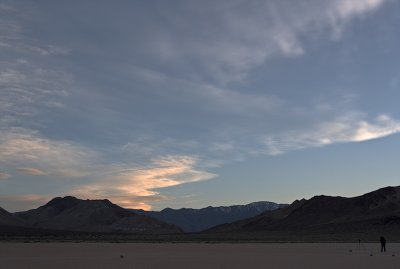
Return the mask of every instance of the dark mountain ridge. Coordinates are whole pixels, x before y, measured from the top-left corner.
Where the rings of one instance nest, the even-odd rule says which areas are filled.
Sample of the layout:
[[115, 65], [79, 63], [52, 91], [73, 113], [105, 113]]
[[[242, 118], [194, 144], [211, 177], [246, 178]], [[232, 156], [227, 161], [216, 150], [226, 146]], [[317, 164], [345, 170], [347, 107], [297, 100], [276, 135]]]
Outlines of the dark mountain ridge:
[[287, 206], [286, 204], [278, 204], [271, 202], [262, 201], [258, 202], [255, 202], [245, 205], [222, 206], [216, 207], [208, 207], [200, 209], [183, 208], [177, 209], [166, 208], [161, 211], [130, 210], [135, 213], [152, 217], [165, 222], [179, 226], [186, 232], [198, 232], [223, 223], [227, 223], [254, 216], [266, 211], [270, 211]]
[[[304, 199], [295, 201], [291, 205], [270, 211], [266, 211], [253, 217], [247, 218], [213, 227], [200, 233], [184, 235], [176, 237], [181, 231], [178, 227], [147, 216], [139, 215], [116, 205], [107, 200], [83, 200], [73, 197], [55, 198], [46, 204], [36, 209], [12, 214], [0, 208], [0, 235], [45, 235], [52, 234], [57, 236], [67, 233], [79, 235], [83, 233], [101, 233], [116, 234], [120, 233], [141, 234], [173, 234], [171, 238], [186, 240], [198, 239], [203, 240], [254, 240], [301, 241], [308, 240], [347, 241], [356, 238], [363, 238], [367, 240], [375, 240], [381, 235], [386, 235], [393, 240], [400, 240], [400, 187], [387, 187], [359, 196], [350, 198], [319, 195], [308, 200]], [[246, 212], [246, 208], [255, 208], [262, 209], [258, 203], [244, 206], [220, 207], [210, 207], [202, 209], [182, 209], [178, 210], [166, 209], [161, 212], [170, 216], [180, 215], [186, 221], [188, 216], [198, 216], [190, 220], [201, 222], [204, 216], [211, 216], [215, 213]], [[219, 218], [209, 217], [214, 220]]]
[[24, 221], [29, 227], [56, 230], [93, 232], [108, 233], [152, 233], [156, 234], [163, 233], [180, 233], [181, 229], [171, 224], [167, 224], [149, 217], [138, 215], [114, 204], [107, 200], [83, 200], [69, 196], [63, 198], [59, 197], [55, 198], [46, 204], [36, 209], [15, 213], [16, 216]]
[[326, 196], [322, 195], [314, 197], [308, 200], [296, 201], [286, 208], [278, 209], [270, 212], [266, 212], [254, 217], [227, 224], [219, 225], [204, 232], [208, 233], [235, 233], [252, 232], [275, 231], [313, 231], [313, 232], [330, 230], [331, 231], [369, 230], [374, 228], [379, 229], [400, 230], [400, 187], [387, 187], [359, 196], [350, 198]]
[[25, 226], [25, 224], [22, 220], [15, 216], [11, 213], [0, 207], [0, 226]]

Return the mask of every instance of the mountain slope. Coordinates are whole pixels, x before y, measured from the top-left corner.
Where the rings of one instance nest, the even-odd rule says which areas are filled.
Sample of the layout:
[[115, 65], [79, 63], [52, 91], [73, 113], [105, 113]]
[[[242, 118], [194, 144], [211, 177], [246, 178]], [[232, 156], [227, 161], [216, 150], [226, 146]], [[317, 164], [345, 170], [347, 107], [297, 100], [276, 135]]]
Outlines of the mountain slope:
[[23, 221], [7, 211], [0, 207], [0, 226], [25, 226], [25, 224]]
[[48, 229], [72, 231], [101, 232], [108, 233], [152, 233], [156, 234], [167, 233], [180, 233], [181, 229], [173, 225], [167, 224], [149, 217], [138, 215], [120, 207], [112, 203], [108, 200], [82, 200], [70, 196], [62, 198], [55, 198], [43, 206], [29, 211], [16, 213], [16, 215], [22, 219], [31, 227], [44, 229]]
[[223, 223], [227, 223], [250, 217], [255, 216], [263, 212], [268, 211], [287, 206], [283, 204], [278, 204], [271, 202], [256, 202], [245, 205], [224, 206], [216, 207], [210, 207], [199, 209], [193, 209], [185, 208], [174, 210], [176, 209], [167, 208], [159, 212], [155, 211], [131, 210], [133, 212], [155, 218], [159, 220], [179, 226], [186, 232], [198, 232]]
[[365, 230], [377, 228], [382, 229], [400, 229], [400, 187], [387, 187], [360, 196], [351, 198], [324, 196], [316, 196], [308, 200], [297, 201], [286, 208], [264, 213], [255, 217], [228, 224], [217, 226], [205, 231], [207, 233], [228, 233], [264, 231], [328, 231], [355, 231], [365, 229]]

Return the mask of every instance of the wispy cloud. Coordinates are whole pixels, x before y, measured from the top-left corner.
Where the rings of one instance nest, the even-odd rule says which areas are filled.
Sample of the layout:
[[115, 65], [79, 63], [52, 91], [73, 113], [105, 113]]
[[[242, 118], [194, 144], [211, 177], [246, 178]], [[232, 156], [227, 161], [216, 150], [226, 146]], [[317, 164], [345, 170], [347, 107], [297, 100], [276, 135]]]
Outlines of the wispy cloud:
[[[174, 10], [165, 9], [166, 14], [164, 23], [168, 30], [153, 31], [152, 37], [146, 40], [147, 50], [151, 50], [159, 58], [160, 62], [164, 61], [169, 64], [173, 61], [176, 68], [186, 68], [184, 75], [190, 73], [190, 79], [196, 79], [213, 78], [216, 83], [222, 84], [245, 78], [250, 70], [266, 63], [268, 59], [275, 56], [294, 57], [304, 55], [307, 49], [302, 37], [311, 33], [314, 37], [332, 34], [339, 39], [348, 24], [356, 17], [360, 17], [379, 8], [387, 1], [383, 0], [354, 0], [320, 1], [311, 0], [291, 2], [283, 1], [227, 1], [212, 1], [211, 5], [204, 2], [189, 2], [182, 5], [188, 17], [170, 15]], [[182, 27], [186, 22], [189, 17], [191, 27]], [[191, 65], [193, 59], [196, 63], [196, 68]], [[168, 35], [176, 32], [180, 35]]]
[[372, 12], [377, 9], [385, 3], [390, 1], [386, 0], [341, 0], [337, 1], [331, 1], [330, 5], [331, 5], [327, 12], [327, 17], [332, 27], [334, 36], [336, 38], [340, 38], [349, 20], [350, 20], [357, 16], [364, 16], [364, 15]]
[[103, 197], [108, 197], [113, 201], [125, 207], [150, 209], [152, 205], [148, 202], [160, 201], [168, 198], [160, 194], [159, 189], [176, 186], [182, 184], [196, 182], [210, 179], [216, 177], [214, 174], [195, 167], [198, 165], [199, 159], [193, 156], [175, 156], [164, 156], [153, 159], [150, 165], [144, 167], [128, 168], [114, 168], [114, 170], [108, 171], [108, 176], [92, 184], [85, 186], [81, 186], [76, 190], [71, 192], [77, 195], [94, 198]]
[[46, 176], [47, 174], [47, 173], [37, 168], [29, 167], [19, 167], [15, 170], [19, 173], [25, 174], [27, 175], [42, 176]]
[[13, 128], [0, 130], [0, 164], [12, 167], [16, 170], [21, 173], [36, 175], [44, 175], [46, 174], [61, 177], [81, 177], [87, 174], [90, 165], [96, 162], [98, 154], [92, 150], [72, 142], [64, 141], [60, 141], [48, 139], [41, 136], [36, 132], [27, 129], [19, 128]]
[[70, 75], [60, 69], [46, 63], [46, 57], [50, 56], [61, 55], [68, 53], [67, 49], [56, 45], [46, 44], [42, 41], [27, 37], [23, 30], [25, 26], [17, 18], [20, 13], [27, 10], [14, 7], [15, 3], [11, 2], [4, 5], [0, 10], [0, 14], [5, 19], [0, 19], [0, 45], [1, 49], [0, 54], [1, 58], [0, 67], [0, 87], [1, 91], [0, 108], [0, 124], [9, 126], [18, 125], [39, 125], [41, 121], [32, 119], [40, 117], [43, 112], [50, 108], [63, 107], [63, 99], [67, 94], [68, 85], [71, 80]]
[[[22, 174], [34, 176], [51, 176], [55, 179], [85, 178], [93, 182], [89, 184], [82, 182], [73, 184], [80, 187], [71, 187], [67, 193], [84, 198], [108, 198], [123, 206], [150, 209], [153, 202], [169, 199], [161, 194], [158, 189], [176, 186], [182, 184], [207, 180], [217, 176], [203, 169], [199, 158], [191, 155], [170, 155], [162, 156], [152, 159], [148, 165], [140, 165], [133, 163], [123, 164], [105, 161], [99, 153], [72, 142], [47, 139], [35, 132], [19, 128], [15, 128], [10, 130], [1, 132], [0, 141], [0, 164], [10, 168], [14, 167], [15, 171]], [[9, 175], [3, 172], [1, 175], [5, 180]], [[13, 196], [9, 196], [10, 203]], [[22, 200], [18, 206], [22, 206]]]
[[0, 180], [5, 180], [11, 177], [11, 175], [5, 172], [0, 171]]
[[279, 135], [266, 136], [264, 142], [267, 148], [266, 154], [275, 155], [282, 154], [290, 151], [315, 147], [319, 147], [337, 143], [356, 142], [360, 142], [383, 137], [400, 132], [400, 121], [395, 120], [387, 115], [381, 115], [372, 121], [363, 120], [359, 114], [350, 114], [328, 122], [320, 123], [309, 129], [305, 130], [290, 131]]
[[[23, 5], [16, 2], [0, 5], [0, 134], [0, 167], [5, 168], [0, 174], [0, 179], [37, 176], [37, 180], [77, 179], [59, 189], [84, 198], [108, 198], [124, 206], [150, 209], [152, 204], [169, 199], [161, 189], [209, 179], [217, 176], [207, 171], [230, 161], [244, 160], [251, 154], [281, 154], [294, 150], [323, 146], [337, 143], [358, 142], [382, 137], [399, 132], [399, 121], [384, 114], [372, 120], [353, 106], [341, 107], [328, 99], [310, 112], [308, 106], [317, 93], [303, 85], [289, 90], [304, 91], [304, 101], [292, 100], [280, 91], [283, 86], [278, 83], [265, 84], [256, 73], [281, 58], [299, 59], [307, 56], [312, 47], [319, 47], [319, 39], [330, 40], [343, 38], [349, 25], [355, 20], [373, 12], [389, 1], [379, 0], [238, 1], [183, 1], [178, 9], [168, 3], [161, 3], [157, 8], [157, 17], [143, 16], [142, 5], [148, 13], [152, 8], [143, 3], [132, 8], [132, 12], [141, 12], [105, 23], [95, 7], [88, 21], [82, 20], [87, 30], [108, 41], [104, 43], [93, 37], [82, 38], [81, 32], [69, 32], [68, 47], [64, 47], [65, 37], [60, 37], [60, 29], [71, 29], [67, 8], [55, 18], [50, 11], [45, 15], [55, 23], [44, 26], [28, 17], [47, 11], [37, 10], [32, 14], [21, 8], [40, 7], [40, 4]], [[7, 198], [10, 203], [44, 201], [43, 196], [28, 195]], [[97, 29], [117, 29], [105, 37]], [[116, 11], [109, 14], [119, 14], [124, 6], [113, 6]], [[54, 43], [48, 43], [48, 35]], [[107, 65], [96, 64], [107, 61]]]
[[45, 110], [50, 108], [54, 109], [63, 107], [62, 101], [68, 94], [64, 86], [68, 84], [67, 77], [65, 73], [39, 68], [29, 63], [10, 63], [7, 68], [0, 68], [0, 84], [1, 90], [0, 111], [0, 123], [10, 125], [20, 124], [22, 122], [32, 125], [37, 125], [41, 122], [33, 120], [42, 114]]
[[[213, 112], [221, 112], [225, 114], [240, 115], [265, 114], [276, 110], [285, 105], [285, 101], [277, 96], [268, 92], [256, 93], [249, 91], [242, 91], [236, 90], [223, 86], [212, 83], [201, 81], [183, 79], [167, 75], [160, 71], [152, 70], [145, 68], [141, 68], [128, 66], [129, 74], [135, 77], [138, 81], [143, 81], [151, 87], [158, 98], [162, 98], [169, 102], [188, 103], [192, 104], [192, 108], [201, 109]], [[206, 102], [208, 106], [198, 106]]]
[[18, 19], [22, 13], [28, 21], [31, 17], [26, 15], [32, 12], [26, 6], [22, 6], [15, 2], [10, 2], [5, 4], [3, 3], [0, 4], [0, 15], [2, 15], [0, 27], [0, 46], [7, 50], [7, 52], [14, 51], [12, 52], [17, 52], [29, 58], [33, 54], [42, 56], [61, 55], [67, 54], [69, 50], [59, 45], [50, 44], [46, 44], [35, 38], [29, 37], [23, 33], [23, 24]]
[[387, 1], [388, 0], [340, 0], [338, 1], [332, 2], [333, 10], [332, 12], [334, 17], [339, 17], [345, 19], [350, 18], [353, 16], [361, 15], [374, 11]]

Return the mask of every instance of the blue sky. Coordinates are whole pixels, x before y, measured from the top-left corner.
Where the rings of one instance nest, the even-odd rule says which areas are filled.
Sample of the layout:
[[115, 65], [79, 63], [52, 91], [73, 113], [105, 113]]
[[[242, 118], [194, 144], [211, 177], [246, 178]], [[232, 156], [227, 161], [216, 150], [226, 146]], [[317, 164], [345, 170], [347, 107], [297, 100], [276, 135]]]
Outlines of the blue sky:
[[354, 196], [383, 186], [399, 184], [400, 109], [400, 63], [398, 59], [400, 44], [400, 2], [392, 0], [364, 0], [240, 1], [51, 1], [0, 1], [0, 206], [12, 211], [28, 209], [42, 204], [55, 196], [73, 195], [81, 198], [108, 199], [124, 207], [154, 209], [239, 204], [260, 200], [290, 203], [294, 200], [320, 194]]

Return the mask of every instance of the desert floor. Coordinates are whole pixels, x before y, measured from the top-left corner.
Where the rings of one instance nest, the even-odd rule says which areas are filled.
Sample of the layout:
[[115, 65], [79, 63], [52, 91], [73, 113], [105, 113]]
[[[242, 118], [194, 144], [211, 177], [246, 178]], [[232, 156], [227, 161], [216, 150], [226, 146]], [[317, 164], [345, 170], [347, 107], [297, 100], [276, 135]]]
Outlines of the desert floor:
[[379, 244], [366, 243], [361, 245], [348, 243], [280, 243], [229, 244], [183, 243], [165, 243], [161, 244], [153, 243], [0, 243], [0, 269], [38, 268], [42, 269], [51, 268], [59, 269], [68, 268], [164, 268], [184, 269], [201, 268], [288, 268], [306, 269], [319, 268], [327, 269], [332, 268], [350, 268], [354, 269], [381, 268], [385, 269], [400, 268], [400, 243], [387, 245], [387, 252], [382, 255], [379, 251]]

